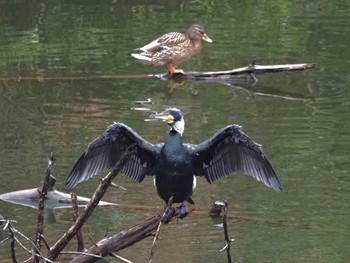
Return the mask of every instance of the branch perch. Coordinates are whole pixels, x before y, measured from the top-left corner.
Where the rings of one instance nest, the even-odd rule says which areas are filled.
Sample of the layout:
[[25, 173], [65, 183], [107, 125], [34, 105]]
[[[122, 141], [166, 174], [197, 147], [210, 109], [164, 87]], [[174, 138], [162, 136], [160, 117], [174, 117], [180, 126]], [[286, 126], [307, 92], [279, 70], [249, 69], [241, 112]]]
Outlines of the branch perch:
[[83, 225], [91, 215], [94, 209], [98, 204], [107, 190], [108, 187], [111, 182], [119, 172], [127, 161], [129, 159], [136, 149], [135, 145], [131, 145], [127, 150], [118, 162], [108, 174], [100, 184], [97, 188], [90, 201], [84, 210], [79, 216], [76, 221], [73, 225], [54, 245], [50, 250], [49, 255], [49, 259], [54, 260], [56, 259], [61, 251], [76, 234]]
[[225, 200], [224, 202], [223, 213], [223, 227], [224, 231], [225, 245], [223, 249], [220, 251], [225, 250], [226, 250], [227, 257], [228, 263], [232, 263], [232, 260], [230, 252], [231, 243], [233, 240], [234, 239], [230, 239], [228, 233], [227, 221], [226, 220], [228, 209], [228, 204]]
[[309, 63], [304, 63], [302, 64], [296, 64], [274, 65], [259, 65], [251, 64], [245, 67], [229, 70], [223, 71], [201, 72], [187, 72], [173, 75], [165, 74], [161, 74], [157, 75], [159, 78], [166, 79], [176, 78], [181, 79], [186, 79], [209, 80], [224, 80], [231, 79], [252, 80], [256, 81], [255, 75], [259, 74], [268, 73], [274, 73], [288, 71], [301, 71], [315, 68], [315, 64]]
[[302, 63], [300, 64], [270, 65], [258, 65], [252, 64], [245, 67], [230, 70], [205, 72], [186, 72], [183, 74], [177, 74], [173, 75], [165, 73], [155, 74], [145, 74], [123, 75], [110, 75], [88, 76], [76, 76], [54, 77], [30, 76], [2, 77], [0, 81], [4, 82], [11, 81], [19, 82], [28, 81], [36, 81], [40, 82], [47, 81], [89, 81], [104, 80], [127, 79], [148, 79], [152, 78], [169, 79], [185, 79], [208, 80], [225, 80], [229, 79], [236, 80], [252, 80], [256, 81], [255, 75], [271, 72], [272, 73], [288, 71], [301, 71], [315, 68], [315, 64], [311, 63]]
[[[40, 250], [42, 246], [42, 242], [44, 229], [44, 214], [45, 202], [47, 194], [50, 188], [50, 180], [55, 180], [53, 179], [49, 179], [52, 178], [51, 172], [52, 174], [53, 165], [55, 160], [54, 159], [53, 153], [51, 153], [48, 158], [48, 162], [47, 167], [46, 174], [42, 188], [40, 192], [40, 196], [38, 206], [37, 222], [36, 237], [34, 250]], [[38, 258], [34, 259], [39, 263]]]
[[88, 249], [86, 253], [91, 255], [80, 255], [71, 261], [71, 263], [86, 262], [95, 262], [101, 259], [93, 256], [92, 255], [98, 255], [102, 257], [107, 256], [113, 252], [116, 252], [120, 250], [130, 246], [139, 241], [145, 238], [153, 235], [157, 228], [162, 217], [159, 213], [135, 225], [129, 229], [125, 230], [110, 237], [102, 240]]

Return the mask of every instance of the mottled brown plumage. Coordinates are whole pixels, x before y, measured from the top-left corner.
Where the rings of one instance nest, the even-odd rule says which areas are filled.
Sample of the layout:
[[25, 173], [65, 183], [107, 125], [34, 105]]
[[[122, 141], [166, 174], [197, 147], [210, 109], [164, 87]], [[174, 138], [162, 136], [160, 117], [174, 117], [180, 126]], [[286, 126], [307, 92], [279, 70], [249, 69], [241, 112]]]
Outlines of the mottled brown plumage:
[[168, 33], [161, 36], [143, 47], [135, 49], [131, 55], [142, 63], [157, 66], [166, 66], [168, 73], [173, 74], [184, 72], [180, 69], [176, 69], [174, 64], [178, 64], [186, 61], [194, 56], [199, 54], [201, 49], [201, 41], [203, 40], [209, 43], [213, 42], [206, 34], [202, 25], [192, 25], [185, 34], [174, 32]]

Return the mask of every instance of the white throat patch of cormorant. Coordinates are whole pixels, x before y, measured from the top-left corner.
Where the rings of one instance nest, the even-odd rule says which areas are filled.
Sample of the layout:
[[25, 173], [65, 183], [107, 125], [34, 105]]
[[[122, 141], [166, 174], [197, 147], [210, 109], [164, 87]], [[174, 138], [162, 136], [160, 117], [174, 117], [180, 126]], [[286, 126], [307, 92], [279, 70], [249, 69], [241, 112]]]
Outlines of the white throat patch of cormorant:
[[137, 149], [121, 170], [121, 173], [140, 183], [146, 175], [155, 176], [155, 183], [159, 196], [167, 203], [172, 195], [174, 203], [182, 203], [186, 201], [193, 204], [191, 197], [194, 184], [194, 176], [204, 176], [210, 184], [219, 179], [235, 172], [240, 172], [252, 177], [277, 191], [282, 191], [282, 186], [272, 166], [268, 160], [261, 147], [242, 131], [241, 126], [234, 124], [229, 125], [219, 130], [209, 139], [197, 145], [182, 143], [182, 136], [184, 125], [184, 119], [180, 110], [175, 108], [169, 108], [158, 114], [151, 114], [151, 118], [163, 120], [169, 125], [171, 129], [164, 143], [152, 144], [136, 133], [133, 129], [122, 123], [116, 122], [109, 126], [106, 131], [90, 143], [69, 174], [65, 182], [67, 187], [71, 188], [114, 166], [130, 145], [136, 144]]

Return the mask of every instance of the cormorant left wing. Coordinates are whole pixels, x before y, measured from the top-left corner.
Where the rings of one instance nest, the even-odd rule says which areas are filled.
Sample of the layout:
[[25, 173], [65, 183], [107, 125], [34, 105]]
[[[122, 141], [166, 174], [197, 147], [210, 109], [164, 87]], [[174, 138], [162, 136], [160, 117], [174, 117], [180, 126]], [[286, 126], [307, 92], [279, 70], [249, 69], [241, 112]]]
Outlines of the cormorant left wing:
[[250, 137], [243, 133], [241, 127], [238, 125], [233, 124], [221, 129], [217, 132], [209, 139], [198, 145], [185, 144], [188, 148], [191, 156], [195, 175], [201, 176], [205, 176], [208, 182], [211, 183], [234, 172], [241, 172], [253, 177], [257, 180], [263, 182], [266, 186], [271, 187], [277, 191], [282, 191], [282, 186], [272, 166], [263, 152], [261, 146], [253, 141]]
[[86, 150], [76, 163], [66, 179], [66, 186], [71, 188], [81, 182], [85, 181], [102, 172], [113, 167], [123, 155], [129, 146], [136, 143], [136, 151], [130, 158], [121, 170], [121, 172], [136, 181], [140, 182], [144, 179], [145, 175], [153, 175], [156, 156], [160, 153], [160, 148], [158, 145], [154, 145], [148, 142], [127, 125], [120, 123], [115, 123], [110, 125], [105, 132], [89, 144]]

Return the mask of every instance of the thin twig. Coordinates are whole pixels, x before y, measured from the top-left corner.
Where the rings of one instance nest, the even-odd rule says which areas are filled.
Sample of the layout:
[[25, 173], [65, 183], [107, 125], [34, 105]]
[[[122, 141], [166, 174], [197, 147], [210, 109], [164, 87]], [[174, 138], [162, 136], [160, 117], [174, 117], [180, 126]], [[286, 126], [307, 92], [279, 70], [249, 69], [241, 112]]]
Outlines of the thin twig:
[[228, 234], [228, 230], [227, 223], [226, 219], [228, 211], [228, 204], [225, 200], [224, 202], [225, 206], [223, 208], [223, 225], [225, 241], [225, 245], [223, 249], [219, 251], [226, 250], [227, 257], [228, 263], [232, 263], [232, 261], [230, 251], [231, 241], [232, 243], [233, 239], [230, 239]]
[[122, 257], [114, 253], [110, 253], [110, 257], [111, 256], [122, 261], [123, 262], [127, 263], [131, 263], [133, 262], [129, 260], [124, 258], [125, 257]]
[[[50, 263], [54, 263], [56, 262], [52, 261], [41, 254], [39, 254], [34, 251], [27, 248], [18, 240], [19, 239], [15, 237], [16, 243], [25, 251], [32, 256], [27, 260], [25, 261], [32, 261], [32, 260], [34, 257], [41, 258], [46, 261]], [[35, 243], [33, 242], [32, 242], [33, 244]], [[40, 253], [40, 251], [38, 252]]]
[[161, 226], [163, 225], [162, 220], [160, 220], [156, 231], [154, 236], [150, 252], [150, 257], [149, 255], [148, 263], [151, 263], [152, 259], [154, 255], [155, 251], [156, 240], [158, 240], [160, 233]]
[[8, 229], [10, 234], [11, 240], [11, 256], [13, 263], [17, 263], [17, 261], [15, 251], [15, 237], [14, 232], [11, 226]]
[[11, 237], [8, 237], [0, 241], [0, 246], [3, 242], [4, 243], [9, 240], [10, 240]]
[[[76, 222], [79, 215], [79, 211], [78, 206], [77, 197], [76, 193], [72, 192], [71, 191], [71, 195], [73, 214], [73, 222]], [[84, 240], [83, 235], [81, 227], [77, 232], [76, 235], [78, 243], [77, 251], [81, 252], [84, 251]]]
[[42, 241], [43, 241], [45, 246], [48, 251], [49, 251], [50, 247], [46, 240], [44, 236], [41, 236]]
[[104, 257], [94, 254], [86, 253], [86, 252], [70, 251], [61, 251], [60, 254], [76, 255], [84, 255], [94, 257], [98, 259], [100, 259]]
[[82, 213], [78, 217], [76, 222], [73, 225], [54, 245], [51, 249], [49, 253], [49, 257], [51, 260], [55, 260], [63, 249], [74, 236], [77, 232], [83, 225], [91, 215], [93, 211], [100, 201], [107, 190], [108, 187], [111, 182], [119, 172], [127, 161], [129, 160], [131, 155], [133, 154], [136, 149], [135, 145], [131, 145], [126, 151], [122, 157], [104, 179], [102, 183], [100, 183], [92, 197]]
[[[54, 262], [46, 258], [42, 255], [40, 251], [36, 250], [38, 252], [36, 252], [25, 247], [19, 240], [15, 235], [14, 238], [17, 244], [25, 251], [33, 257], [33, 256], [36, 257], [44, 259], [49, 262]], [[35, 242], [23, 234], [15, 228], [13, 227], [11, 223], [8, 224], [9, 231], [11, 230], [14, 234], [18, 234], [19, 235], [27, 241], [33, 246], [34, 249], [35, 245]]]
[[[44, 212], [46, 196], [50, 186], [49, 185], [50, 178], [52, 171], [54, 160], [53, 153], [50, 153], [49, 157], [48, 158], [48, 162], [47, 167], [46, 174], [42, 188], [40, 194], [38, 206], [37, 222], [36, 237], [34, 249], [40, 251], [42, 246], [42, 240], [44, 229]], [[34, 260], [38, 262], [38, 258]]]
[[156, 242], [159, 238], [161, 227], [164, 223], [163, 224], [164, 218], [165, 220], [168, 215], [168, 213], [172, 207], [173, 201], [173, 197], [172, 195], [169, 199], [165, 210], [160, 221], [159, 222], [156, 232], [154, 236], [152, 244], [149, 258], [148, 263], [151, 263], [153, 257], [155, 252]]
[[[118, 189], [127, 190], [126, 188], [117, 184], [113, 182], [112, 181], [110, 186]], [[101, 178], [100, 180], [102, 180]]]

